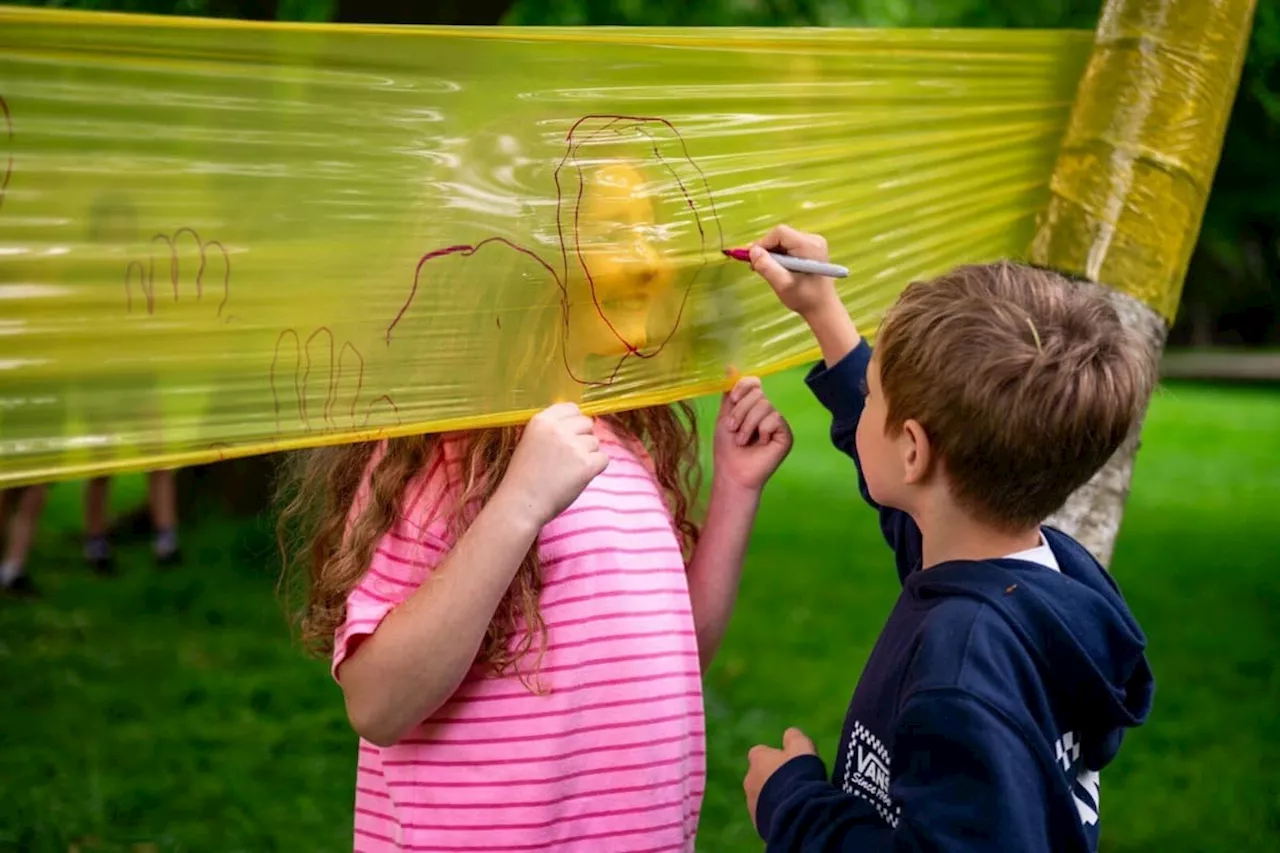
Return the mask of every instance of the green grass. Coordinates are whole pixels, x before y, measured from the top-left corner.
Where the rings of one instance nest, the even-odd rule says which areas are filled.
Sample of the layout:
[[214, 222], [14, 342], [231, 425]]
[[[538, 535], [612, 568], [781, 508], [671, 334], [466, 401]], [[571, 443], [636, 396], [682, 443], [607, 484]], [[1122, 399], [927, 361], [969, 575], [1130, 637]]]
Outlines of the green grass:
[[[183, 531], [186, 567], [164, 574], [151, 567], [145, 541], [123, 546], [123, 576], [107, 582], [90, 576], [77, 559], [78, 487], [56, 488], [32, 568], [46, 596], [37, 602], [0, 601], [0, 850], [43, 851], [349, 851], [355, 750], [325, 663], [309, 661], [292, 645], [273, 591], [276, 562], [266, 528], [213, 517]], [[1153, 720], [1130, 736], [1118, 760], [1103, 776], [1103, 839], [1107, 852], [1280, 850], [1280, 572], [1280, 393], [1177, 386], [1163, 391], [1153, 406], [1113, 570], [1149, 637], [1158, 686]], [[825, 422], [791, 373], [769, 384], [796, 429], [799, 446], [767, 494], [733, 626], [707, 682], [710, 776], [698, 849], [711, 852], [759, 849], [743, 810], [740, 784], [746, 752], [756, 741], [776, 741], [786, 725], [801, 725], [815, 737], [829, 761], [851, 689], [898, 590], [872, 515], [857, 502], [851, 468], [826, 442]], [[140, 496], [139, 481], [125, 479], [117, 497], [121, 507]]]

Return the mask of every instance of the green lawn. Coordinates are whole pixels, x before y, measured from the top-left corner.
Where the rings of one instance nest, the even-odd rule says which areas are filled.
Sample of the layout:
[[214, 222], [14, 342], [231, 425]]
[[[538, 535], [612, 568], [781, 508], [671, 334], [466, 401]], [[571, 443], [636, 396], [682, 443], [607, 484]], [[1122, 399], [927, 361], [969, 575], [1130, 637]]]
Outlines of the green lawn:
[[[122, 547], [123, 576], [107, 582], [90, 576], [77, 559], [78, 487], [56, 489], [32, 569], [46, 596], [37, 602], [0, 601], [0, 851], [349, 851], [355, 746], [325, 664], [306, 660], [291, 642], [274, 594], [275, 558], [266, 528], [211, 518], [182, 532], [187, 565], [167, 574], [151, 568], [145, 541]], [[1102, 778], [1105, 851], [1280, 851], [1280, 515], [1280, 392], [1173, 386], [1154, 402], [1114, 570], [1148, 635], [1159, 688], [1152, 722], [1132, 735], [1118, 761]], [[830, 758], [851, 687], [896, 594], [896, 580], [870, 514], [857, 501], [851, 468], [827, 445], [824, 420], [790, 373], [770, 385], [795, 427], [800, 445], [769, 490], [733, 626], [707, 684], [710, 776], [699, 849], [712, 852], [759, 849], [741, 804], [740, 780], [747, 748], [795, 723], [809, 730]], [[140, 482], [123, 480], [116, 496], [121, 506], [139, 497]]]

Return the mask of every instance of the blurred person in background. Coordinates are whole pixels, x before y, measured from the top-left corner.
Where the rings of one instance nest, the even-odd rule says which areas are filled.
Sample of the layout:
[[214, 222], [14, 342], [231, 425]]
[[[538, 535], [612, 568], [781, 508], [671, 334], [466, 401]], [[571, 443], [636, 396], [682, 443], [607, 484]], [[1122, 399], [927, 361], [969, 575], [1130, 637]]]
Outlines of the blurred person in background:
[[[29, 486], [0, 491], [0, 520], [4, 520], [4, 545], [3, 558], [0, 562], [0, 588], [7, 593], [17, 595], [32, 595], [36, 590], [24, 568], [38, 522], [47, 499], [48, 485], [39, 484]], [[12, 514], [6, 519], [10, 509], [12, 503]]]
[[[152, 550], [159, 565], [172, 565], [180, 559], [177, 536], [177, 510], [175, 470], [158, 470], [148, 473], [148, 502], [153, 533]], [[90, 209], [88, 240], [94, 248], [106, 252], [127, 251], [138, 244], [140, 234], [135, 208], [129, 200], [121, 197], [104, 196], [96, 200]], [[109, 534], [109, 477], [92, 478], [86, 485], [84, 496], [84, 521], [85, 527], [84, 558], [99, 574], [114, 571], [114, 559]], [[135, 398], [129, 408], [135, 411], [146, 411], [159, 395], [154, 376], [135, 374], [121, 377], [123, 386], [109, 390], [99, 386], [82, 388], [81, 402], [87, 422], [100, 424], [105, 428], [124, 399]]]
[[[174, 565], [180, 561], [177, 534], [177, 509], [175, 475], [174, 470], [161, 470], [148, 473], [148, 502], [153, 530], [152, 550], [158, 564], [162, 566]], [[110, 481], [107, 476], [91, 479], [86, 485], [84, 495], [85, 540], [84, 547], [84, 558], [97, 573], [106, 574], [114, 571], [114, 558], [109, 536], [109, 493]]]

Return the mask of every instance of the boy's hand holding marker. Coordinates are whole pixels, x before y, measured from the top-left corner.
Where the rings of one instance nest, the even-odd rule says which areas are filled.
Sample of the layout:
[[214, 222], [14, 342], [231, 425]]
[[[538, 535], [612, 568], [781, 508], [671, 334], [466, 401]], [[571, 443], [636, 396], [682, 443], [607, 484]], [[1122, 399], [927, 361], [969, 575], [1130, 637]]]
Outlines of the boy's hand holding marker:
[[803, 233], [781, 224], [771, 230], [766, 236], [749, 248], [749, 256], [753, 269], [769, 283], [783, 305], [799, 315], [812, 329], [827, 366], [835, 364], [858, 345], [860, 337], [839, 296], [832, 277], [793, 271], [785, 268], [774, 255], [781, 254], [791, 257], [827, 263], [829, 256], [826, 240], [819, 235]]

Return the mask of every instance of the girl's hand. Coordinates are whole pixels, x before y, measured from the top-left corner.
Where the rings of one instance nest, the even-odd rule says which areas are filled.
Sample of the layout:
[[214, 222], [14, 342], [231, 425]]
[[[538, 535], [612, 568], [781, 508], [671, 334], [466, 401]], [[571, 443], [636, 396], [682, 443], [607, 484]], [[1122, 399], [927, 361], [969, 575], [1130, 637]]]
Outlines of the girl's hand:
[[540, 528], [557, 516], [577, 498], [591, 481], [607, 467], [608, 459], [593, 431], [593, 420], [583, 415], [575, 404], [565, 403], [551, 406], [534, 416], [526, 427], [499, 490], [520, 519], [530, 522]]
[[786, 421], [765, 396], [759, 378], [747, 377], [738, 381], [733, 388], [723, 399], [715, 430], [714, 447], [715, 475], [745, 489], [759, 491], [782, 463], [792, 447], [792, 434]]

